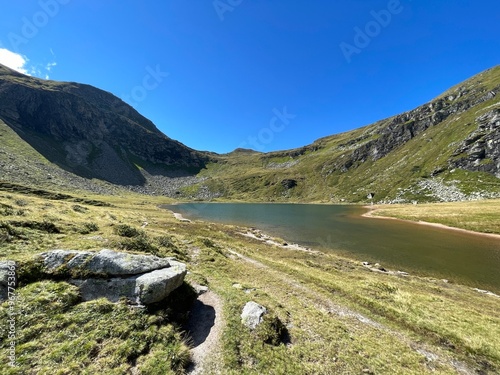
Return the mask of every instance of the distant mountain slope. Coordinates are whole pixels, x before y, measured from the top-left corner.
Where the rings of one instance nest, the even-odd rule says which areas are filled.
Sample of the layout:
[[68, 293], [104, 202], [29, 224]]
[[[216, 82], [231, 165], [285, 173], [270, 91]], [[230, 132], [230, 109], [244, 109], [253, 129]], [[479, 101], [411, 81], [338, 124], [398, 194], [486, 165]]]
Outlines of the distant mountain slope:
[[191, 149], [167, 137], [156, 128], [154, 124], [121, 100], [111, 94], [88, 85], [72, 83], [48, 81], [26, 76], [0, 65], [0, 120], [14, 131], [44, 158], [66, 171], [83, 178], [103, 180], [116, 185], [133, 185], [140, 186], [147, 183], [148, 176], [162, 176], [171, 177], [193, 175], [200, 171], [209, 159], [207, 155]]
[[78, 189], [111, 194], [123, 187], [147, 194], [161, 194], [187, 199], [209, 199], [216, 198], [265, 201], [342, 202], [368, 202], [372, 198], [376, 202], [449, 201], [500, 197], [500, 66], [488, 70], [454, 87], [435, 99], [415, 109], [356, 130], [319, 139], [312, 144], [298, 149], [267, 153], [241, 149], [225, 155], [195, 151], [161, 133], [154, 124], [125, 103], [109, 93], [84, 84], [48, 81], [22, 75], [0, 65], [0, 180], [66, 190]]
[[[360, 129], [319, 139], [312, 144], [298, 149], [264, 154], [256, 154], [235, 152], [224, 156], [218, 163], [209, 165], [202, 175], [210, 178], [199, 185], [199, 189], [210, 190], [213, 194], [238, 199], [252, 199], [270, 201], [315, 201], [352, 202], [369, 201], [368, 195], [373, 194], [375, 201], [396, 202], [425, 201], [448, 201], [500, 197], [500, 66], [482, 73], [451, 89], [432, 101], [411, 111], [378, 122]], [[196, 187], [189, 187], [184, 191], [187, 196], [196, 192]]]

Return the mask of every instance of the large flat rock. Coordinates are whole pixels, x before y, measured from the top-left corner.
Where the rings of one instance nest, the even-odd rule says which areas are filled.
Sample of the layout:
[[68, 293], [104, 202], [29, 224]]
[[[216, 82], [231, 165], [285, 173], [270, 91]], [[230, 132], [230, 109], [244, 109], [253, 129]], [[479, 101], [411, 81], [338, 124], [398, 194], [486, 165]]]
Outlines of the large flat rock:
[[109, 276], [120, 276], [135, 275], [169, 267], [170, 263], [170, 259], [157, 257], [158, 256], [125, 253], [107, 249], [103, 249], [97, 253], [67, 250], [55, 250], [41, 254], [44, 265], [44, 270], [48, 273], [56, 273], [62, 269], [69, 271], [76, 271], [89, 276], [95, 275], [100, 276], [104, 275]]
[[69, 278], [69, 282], [79, 287], [82, 299], [86, 301], [102, 298], [106, 298], [113, 302], [118, 302], [121, 298], [125, 298], [131, 303], [145, 305], [158, 302], [164, 299], [174, 290], [182, 284], [187, 271], [185, 264], [178, 262], [171, 258], [163, 258], [146, 254], [132, 254], [106, 249], [97, 252], [66, 250], [55, 250], [40, 254], [37, 259], [41, 260], [44, 273], [51, 276], [56, 276]]
[[121, 298], [125, 298], [130, 302], [135, 304], [144, 305], [158, 302], [166, 298], [172, 291], [181, 286], [187, 271], [186, 266], [182, 263], [171, 260], [169, 267], [129, 277], [122, 278], [118, 277], [102, 278], [94, 278], [69, 280], [69, 282], [79, 287], [83, 300], [86, 301], [102, 298], [106, 298], [112, 302], [118, 302]]

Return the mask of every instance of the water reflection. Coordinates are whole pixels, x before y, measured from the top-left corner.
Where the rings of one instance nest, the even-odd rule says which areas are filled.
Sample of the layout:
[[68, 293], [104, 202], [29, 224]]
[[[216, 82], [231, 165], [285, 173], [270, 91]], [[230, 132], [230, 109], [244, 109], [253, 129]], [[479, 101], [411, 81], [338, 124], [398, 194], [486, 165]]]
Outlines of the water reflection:
[[333, 251], [364, 261], [378, 262], [387, 267], [414, 273], [448, 279], [473, 286], [500, 292], [500, 240], [439, 228], [392, 220], [371, 219], [362, 217], [363, 208], [354, 206], [279, 204], [190, 203], [165, 207], [171, 210], [182, 213], [186, 218], [256, 227], [291, 242]]

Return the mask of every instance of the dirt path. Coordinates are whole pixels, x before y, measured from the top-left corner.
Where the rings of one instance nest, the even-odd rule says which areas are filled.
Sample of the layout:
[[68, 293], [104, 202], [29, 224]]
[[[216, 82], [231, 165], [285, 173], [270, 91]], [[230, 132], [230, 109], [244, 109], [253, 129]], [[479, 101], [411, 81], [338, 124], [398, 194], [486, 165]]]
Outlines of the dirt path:
[[211, 291], [207, 291], [199, 296], [193, 307], [186, 329], [192, 340], [192, 347], [191, 352], [193, 363], [188, 370], [188, 374], [199, 375], [208, 373], [215, 374], [220, 373], [220, 337], [224, 323], [222, 311], [222, 303], [219, 297]]

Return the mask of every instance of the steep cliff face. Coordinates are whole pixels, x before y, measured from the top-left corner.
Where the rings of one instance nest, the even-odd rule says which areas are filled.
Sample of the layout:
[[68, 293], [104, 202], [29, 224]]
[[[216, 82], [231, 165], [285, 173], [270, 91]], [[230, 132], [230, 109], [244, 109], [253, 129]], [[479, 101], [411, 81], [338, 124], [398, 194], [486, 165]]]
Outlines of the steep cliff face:
[[500, 109], [494, 109], [476, 118], [477, 129], [468, 136], [460, 145], [454, 155], [457, 158], [449, 163], [452, 167], [465, 169], [471, 171], [478, 171], [490, 173], [500, 178]]
[[[348, 157], [337, 165], [344, 172], [353, 166], [368, 160], [376, 161], [386, 156], [392, 151], [403, 145], [429, 129], [442, 123], [450, 117], [464, 113], [482, 103], [495, 98], [500, 89], [500, 85], [491, 90], [479, 85], [468, 89], [464, 85], [456, 90], [455, 95], [448, 95], [443, 98], [439, 98], [427, 104], [416, 109], [394, 117], [380, 123], [374, 127], [360, 138], [350, 141], [352, 145], [359, 145]], [[480, 170], [470, 164], [461, 164], [465, 169], [474, 170]], [[484, 126], [479, 131], [484, 137], [488, 132], [488, 126]], [[481, 123], [489, 121], [486, 115], [485, 120], [477, 120]], [[494, 172], [494, 168], [490, 168], [483, 171]]]
[[87, 85], [47, 81], [25, 76], [0, 65], [0, 118], [22, 138], [46, 158], [65, 170], [86, 178], [94, 178], [120, 185], [143, 185], [146, 181], [145, 172], [152, 175], [173, 176], [194, 174], [200, 170], [208, 159], [205, 155], [189, 148], [180, 143], [169, 138], [159, 131], [152, 122], [142, 116], [130, 106], [111, 94]]

